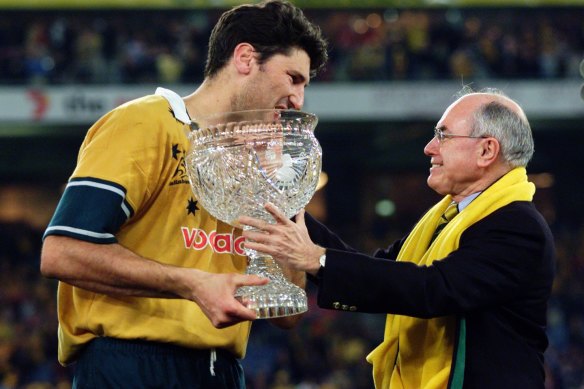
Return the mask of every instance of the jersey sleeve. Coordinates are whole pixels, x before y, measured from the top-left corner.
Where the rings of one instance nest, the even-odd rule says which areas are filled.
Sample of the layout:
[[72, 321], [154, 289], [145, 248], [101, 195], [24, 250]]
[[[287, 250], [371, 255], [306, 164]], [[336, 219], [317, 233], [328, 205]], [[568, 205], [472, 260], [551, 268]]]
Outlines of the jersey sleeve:
[[92, 177], [80, 177], [71, 179], [68, 183], [54, 215], [44, 235], [62, 235], [96, 243], [116, 243], [115, 234], [123, 223], [133, 215], [134, 211], [126, 199], [126, 189], [114, 182], [102, 180]]
[[45, 235], [62, 235], [97, 243], [117, 243], [115, 235], [126, 222], [139, 210], [148, 205], [149, 200], [157, 190], [163, 177], [163, 165], [161, 155], [168, 140], [164, 129], [156, 119], [162, 108], [160, 103], [145, 100], [140, 103], [133, 103], [118, 108], [107, 114], [91, 127], [80, 149], [76, 168], [66, 187]]

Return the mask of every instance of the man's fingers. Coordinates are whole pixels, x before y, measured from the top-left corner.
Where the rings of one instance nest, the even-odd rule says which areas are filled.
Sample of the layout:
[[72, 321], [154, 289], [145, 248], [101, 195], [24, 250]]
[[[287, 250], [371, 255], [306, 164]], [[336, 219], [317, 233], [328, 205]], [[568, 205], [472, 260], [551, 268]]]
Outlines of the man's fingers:
[[[247, 216], [241, 216], [236, 220], [240, 225], [244, 225], [255, 228], [257, 230], [269, 232], [273, 232], [273, 224], [266, 222], [262, 220]], [[250, 230], [244, 230], [245, 232]]]
[[259, 219], [254, 218], [247, 216], [240, 216], [237, 220], [239, 224], [244, 225], [245, 225], [259, 229], [261, 229], [261, 224], [262, 224], [266, 223]]
[[289, 222], [289, 220], [284, 213], [283, 213], [273, 204], [268, 202], [267, 204], [266, 202], [265, 208], [276, 220], [279, 223], [285, 224]]
[[255, 242], [248, 240], [246, 240], [244, 244], [245, 248], [258, 251], [259, 252], [273, 256], [273, 257], [278, 254], [278, 253], [279, 252], [272, 248], [272, 246], [261, 243]]
[[277, 224], [276, 225], [267, 222], [263, 220], [247, 216], [241, 216], [237, 218], [237, 223], [241, 225], [245, 225], [260, 230], [268, 232], [273, 232], [277, 230], [276, 226], [279, 224], [287, 225], [286, 224], [292, 223], [286, 215], [277, 208], [274, 204], [270, 203], [266, 203], [265, 208], [274, 218]]
[[266, 240], [270, 235], [264, 232], [263, 232], [247, 230], [243, 232], [242, 236], [246, 238], [246, 241], [250, 240], [256, 242], [265, 242]]
[[270, 280], [268, 278], [260, 277], [256, 275], [251, 274], [249, 275], [238, 275], [235, 279], [235, 284], [237, 287], [244, 286], [266, 285]]
[[304, 225], [305, 223], [305, 210], [303, 209], [301, 209], [298, 213], [295, 218], [296, 223]]
[[237, 303], [228, 311], [227, 311], [223, 317], [212, 320], [213, 323], [216, 328], [225, 328], [244, 321], [252, 321], [257, 319], [257, 313], [254, 309], [248, 308], [246, 304], [236, 299]]
[[[234, 303], [229, 305], [221, 314], [221, 315], [211, 319], [216, 328], [225, 328], [243, 321], [249, 321], [257, 319], [257, 314], [256, 310], [249, 308], [247, 302], [234, 298]], [[269, 282], [268, 278], [261, 277], [254, 275], [236, 274], [233, 278], [233, 283], [236, 288], [243, 286], [259, 286], [267, 284]]]

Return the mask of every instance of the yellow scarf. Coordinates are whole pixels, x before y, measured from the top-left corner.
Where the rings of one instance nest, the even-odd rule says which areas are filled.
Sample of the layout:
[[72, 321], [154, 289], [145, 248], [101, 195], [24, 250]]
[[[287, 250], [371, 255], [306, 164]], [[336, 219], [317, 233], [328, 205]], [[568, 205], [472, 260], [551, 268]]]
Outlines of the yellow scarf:
[[[453, 316], [424, 319], [388, 314], [385, 328], [384, 341], [367, 356], [367, 361], [373, 365], [373, 375], [376, 389], [398, 388], [415, 389], [434, 389], [447, 387], [451, 370], [458, 317]], [[461, 234], [472, 225], [496, 210], [514, 201], [531, 201], [535, 192], [535, 186], [528, 181], [525, 168], [519, 167], [509, 172], [488, 188], [447, 224], [429, 248], [427, 246], [442, 214], [452, 201], [451, 195], [447, 195], [427, 212], [416, 225], [406, 240], [396, 260], [414, 262], [421, 266], [429, 266], [435, 261], [443, 258], [458, 248]], [[463, 382], [455, 380], [453, 387]], [[460, 355], [463, 362], [465, 355]], [[455, 371], [457, 376], [462, 372]]]

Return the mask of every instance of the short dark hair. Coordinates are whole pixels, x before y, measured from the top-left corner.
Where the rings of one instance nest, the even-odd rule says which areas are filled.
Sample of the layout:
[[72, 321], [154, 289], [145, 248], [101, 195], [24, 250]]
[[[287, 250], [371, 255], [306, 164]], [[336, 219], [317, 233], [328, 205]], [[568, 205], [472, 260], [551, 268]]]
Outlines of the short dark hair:
[[304, 50], [310, 58], [310, 76], [313, 77], [323, 69], [328, 59], [327, 48], [327, 43], [318, 26], [309, 21], [300, 9], [286, 1], [278, 0], [269, 0], [256, 4], [248, 4], [237, 6], [223, 13], [211, 32], [207, 58], [204, 74], [206, 78], [212, 78], [230, 59], [236, 46], [243, 42], [250, 43], [259, 54], [259, 62], [263, 63], [275, 54], [290, 54], [292, 49], [297, 48]]

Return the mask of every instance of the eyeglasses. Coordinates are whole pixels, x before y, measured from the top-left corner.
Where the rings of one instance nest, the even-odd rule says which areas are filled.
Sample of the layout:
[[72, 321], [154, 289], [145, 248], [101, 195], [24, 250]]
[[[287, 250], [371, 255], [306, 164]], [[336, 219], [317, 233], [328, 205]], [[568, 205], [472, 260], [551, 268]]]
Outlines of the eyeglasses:
[[477, 139], [482, 138], [487, 138], [487, 136], [475, 136], [463, 135], [449, 134], [445, 134], [441, 128], [435, 128], [434, 131], [434, 137], [437, 138], [439, 143], [442, 143], [445, 139], [452, 138], [473, 138]]

